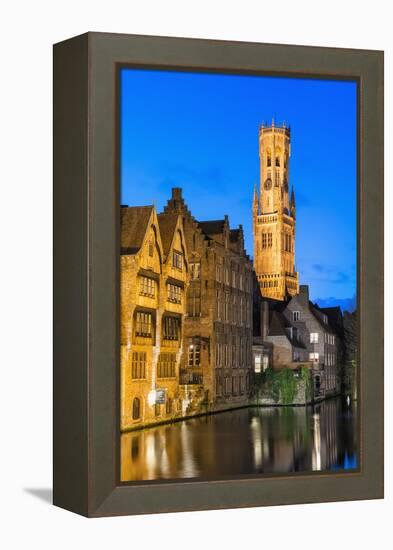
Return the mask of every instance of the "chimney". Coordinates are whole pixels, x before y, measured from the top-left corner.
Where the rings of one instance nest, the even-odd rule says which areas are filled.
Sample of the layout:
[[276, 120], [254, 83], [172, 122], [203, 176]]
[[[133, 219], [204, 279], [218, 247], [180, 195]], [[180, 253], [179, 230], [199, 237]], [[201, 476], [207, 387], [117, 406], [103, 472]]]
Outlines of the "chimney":
[[268, 303], [267, 301], [262, 299], [260, 302], [260, 336], [262, 337], [263, 341], [265, 341], [268, 334], [269, 324], [269, 310]]
[[299, 288], [299, 295], [302, 300], [306, 303], [308, 304], [309, 300], [309, 286], [307, 285], [300, 285]]
[[179, 201], [183, 200], [182, 199], [182, 188], [176, 187], [174, 188], [172, 188], [172, 200]]

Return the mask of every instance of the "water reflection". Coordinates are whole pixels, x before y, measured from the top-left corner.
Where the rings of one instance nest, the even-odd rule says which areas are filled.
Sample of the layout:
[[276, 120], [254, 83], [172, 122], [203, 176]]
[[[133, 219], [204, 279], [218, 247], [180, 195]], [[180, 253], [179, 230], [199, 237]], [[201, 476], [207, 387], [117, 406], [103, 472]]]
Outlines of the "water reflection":
[[357, 467], [357, 418], [356, 403], [337, 398], [325, 401], [313, 407], [261, 408], [247, 408], [189, 420], [121, 435], [121, 481], [187, 478], [215, 478], [257, 473], [280, 473], [353, 469]]

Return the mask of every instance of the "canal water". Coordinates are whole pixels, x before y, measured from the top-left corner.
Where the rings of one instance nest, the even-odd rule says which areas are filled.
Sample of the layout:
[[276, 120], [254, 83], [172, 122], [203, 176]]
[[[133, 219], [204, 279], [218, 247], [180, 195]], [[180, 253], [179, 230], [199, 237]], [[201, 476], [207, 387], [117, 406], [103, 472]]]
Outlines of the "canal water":
[[357, 419], [356, 403], [347, 403], [343, 398], [335, 398], [307, 407], [258, 407], [239, 409], [128, 433], [121, 435], [121, 481], [191, 478], [219, 478], [243, 475], [342, 470], [356, 469], [358, 465]]

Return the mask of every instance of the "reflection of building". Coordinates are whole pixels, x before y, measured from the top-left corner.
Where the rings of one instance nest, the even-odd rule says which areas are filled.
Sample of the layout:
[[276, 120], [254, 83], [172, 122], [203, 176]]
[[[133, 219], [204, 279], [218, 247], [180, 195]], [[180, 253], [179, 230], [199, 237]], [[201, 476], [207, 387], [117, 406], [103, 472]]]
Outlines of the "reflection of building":
[[293, 188], [289, 199], [289, 183], [290, 128], [275, 126], [273, 121], [271, 126], [266, 127], [262, 125], [259, 132], [260, 176], [259, 197], [256, 189], [254, 190], [253, 207], [254, 259], [254, 266], [262, 296], [282, 300], [288, 295], [292, 296], [298, 294], [298, 275], [295, 271], [295, 229], [296, 219], [295, 198]]
[[207, 407], [219, 408], [247, 402], [252, 359], [251, 355], [252, 343], [252, 264], [245, 252], [242, 227], [230, 230], [229, 221], [226, 215], [223, 220], [198, 222], [192, 216], [183, 199], [181, 189], [175, 187], [165, 209], [166, 213], [182, 214], [190, 265], [190, 281], [187, 298], [187, 314], [184, 327], [185, 349], [184, 360], [181, 375], [181, 388], [188, 403], [188, 410], [192, 411], [194, 407], [203, 404]]
[[182, 336], [186, 287], [188, 280], [188, 262], [181, 218], [176, 216], [157, 215], [153, 206], [145, 207], [122, 207], [121, 212], [121, 428], [124, 429], [168, 419], [181, 414], [181, 400], [178, 387], [179, 369], [182, 353]]

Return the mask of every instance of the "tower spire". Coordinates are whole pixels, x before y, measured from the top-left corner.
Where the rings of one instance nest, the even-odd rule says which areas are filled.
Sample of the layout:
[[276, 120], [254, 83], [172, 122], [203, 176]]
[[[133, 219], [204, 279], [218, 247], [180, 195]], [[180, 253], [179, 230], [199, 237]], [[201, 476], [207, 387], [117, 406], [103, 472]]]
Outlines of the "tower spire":
[[295, 206], [295, 199], [294, 186], [292, 183], [291, 191], [290, 204], [291, 206]]
[[295, 240], [296, 236], [295, 201], [294, 187], [290, 185], [289, 165], [290, 149], [290, 132], [286, 122], [281, 125], [277, 125], [273, 117], [270, 125], [260, 126], [259, 131], [260, 184], [258, 201], [258, 191], [254, 186], [253, 203], [254, 267], [259, 283], [262, 296], [278, 300], [285, 300], [288, 296], [295, 296], [299, 291], [298, 274], [295, 270]]

